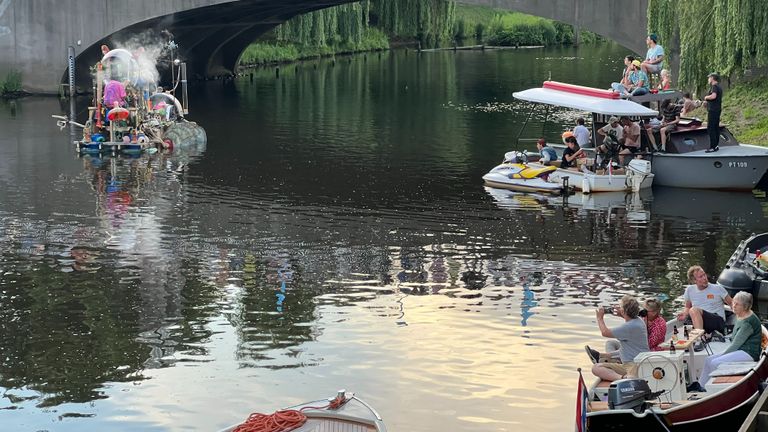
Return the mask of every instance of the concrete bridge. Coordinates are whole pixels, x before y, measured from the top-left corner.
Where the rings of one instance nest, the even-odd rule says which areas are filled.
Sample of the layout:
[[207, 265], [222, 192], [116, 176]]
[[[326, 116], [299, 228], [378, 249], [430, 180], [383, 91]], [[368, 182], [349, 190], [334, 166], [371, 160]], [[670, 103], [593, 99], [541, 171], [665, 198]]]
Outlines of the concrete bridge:
[[[297, 15], [352, 1], [347, 0], [59, 0], [0, 0], [0, 82], [9, 70], [21, 71], [25, 90], [37, 93], [57, 93], [60, 84], [67, 81], [67, 46], [75, 47], [77, 75], [87, 88], [90, 84], [89, 68], [101, 57], [100, 47], [103, 43], [112, 47], [146, 30], [169, 30], [180, 47], [180, 57], [187, 61], [191, 76], [208, 76], [228, 73], [234, 70], [245, 47], [270, 29]], [[514, 10], [575, 25], [602, 35], [617, 42], [633, 51], [644, 53], [647, 1], [619, 2], [607, 0], [459, 0], [464, 3]]]

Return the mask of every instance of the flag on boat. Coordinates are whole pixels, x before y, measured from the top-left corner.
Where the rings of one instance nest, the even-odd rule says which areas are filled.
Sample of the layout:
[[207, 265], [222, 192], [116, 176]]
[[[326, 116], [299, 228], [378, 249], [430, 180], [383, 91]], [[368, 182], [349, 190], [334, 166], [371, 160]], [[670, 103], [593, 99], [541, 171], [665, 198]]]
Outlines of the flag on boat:
[[581, 373], [581, 368], [578, 369], [579, 375], [577, 390], [577, 396], [575, 426], [575, 432], [587, 432], [586, 421], [587, 406], [589, 405], [589, 401], [588, 392]]

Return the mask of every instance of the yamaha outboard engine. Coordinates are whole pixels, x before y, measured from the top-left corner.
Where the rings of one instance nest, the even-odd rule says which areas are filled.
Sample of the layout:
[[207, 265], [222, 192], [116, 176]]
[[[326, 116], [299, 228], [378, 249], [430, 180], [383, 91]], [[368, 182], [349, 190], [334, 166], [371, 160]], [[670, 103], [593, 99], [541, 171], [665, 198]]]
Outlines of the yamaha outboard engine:
[[610, 386], [608, 392], [608, 403], [609, 409], [632, 409], [639, 413], [645, 411], [646, 407], [646, 401], [656, 398], [664, 391], [652, 393], [646, 380], [638, 379], [621, 379], [613, 382]]

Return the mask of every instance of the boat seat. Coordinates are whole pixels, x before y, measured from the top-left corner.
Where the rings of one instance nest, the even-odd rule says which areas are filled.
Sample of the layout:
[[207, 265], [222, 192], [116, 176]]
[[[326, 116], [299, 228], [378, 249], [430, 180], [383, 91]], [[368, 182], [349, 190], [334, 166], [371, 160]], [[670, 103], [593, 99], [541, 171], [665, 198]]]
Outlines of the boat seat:
[[595, 395], [602, 401], [607, 401], [609, 388], [612, 381], [606, 380], [602, 380], [594, 387], [593, 391]]
[[539, 168], [527, 167], [519, 172], [512, 175], [511, 178], [530, 179], [536, 178], [542, 174], [552, 172], [556, 170], [557, 168], [553, 166], [546, 166]]
[[601, 411], [605, 411], [609, 410], [608, 403], [607, 401], [591, 401], [588, 406], [588, 411], [591, 412]]

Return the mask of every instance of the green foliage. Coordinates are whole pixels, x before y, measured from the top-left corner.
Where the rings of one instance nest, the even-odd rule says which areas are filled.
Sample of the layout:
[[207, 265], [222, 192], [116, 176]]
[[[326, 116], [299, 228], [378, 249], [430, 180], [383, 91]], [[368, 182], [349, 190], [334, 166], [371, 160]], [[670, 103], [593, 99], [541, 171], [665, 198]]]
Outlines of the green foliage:
[[308, 46], [318, 46], [335, 45], [343, 43], [357, 43], [361, 42], [368, 27], [370, 4], [366, 1], [350, 3], [297, 16], [277, 27], [275, 33], [278, 40], [282, 42], [288, 42]]
[[372, 3], [371, 12], [376, 18], [379, 27], [391, 36], [403, 38], [415, 38], [428, 45], [435, 45], [440, 42], [451, 40], [454, 35], [454, 24], [456, 17], [456, 5], [454, 1], [448, 0], [380, 0]]
[[765, 114], [768, 110], [768, 78], [762, 78], [758, 80], [747, 82], [742, 82], [727, 90], [723, 102], [723, 121], [728, 124], [730, 129], [739, 141], [751, 144], [768, 145], [768, 118]]
[[20, 71], [14, 70], [10, 70], [6, 75], [4, 81], [0, 83], [0, 95], [10, 95], [16, 93], [22, 92], [22, 76]]
[[486, 42], [491, 45], [507, 46], [526, 45], [550, 45], [559, 43], [559, 39], [562, 40], [563, 36], [558, 37], [558, 31], [553, 21], [541, 18], [518, 13], [506, 13], [496, 15], [489, 24], [488, 33]]
[[746, 67], [768, 65], [768, 2], [764, 0], [650, 0], [648, 7], [648, 30], [660, 35], [662, 45], [673, 40], [679, 35], [680, 47], [680, 64], [679, 81], [681, 88], [700, 89], [706, 86], [706, 77], [709, 72], [717, 71], [726, 76], [740, 76]]
[[246, 66], [288, 62], [337, 54], [388, 49], [389, 45], [386, 35], [380, 30], [373, 28], [366, 28], [360, 41], [346, 41], [332, 44], [318, 45], [302, 45], [285, 42], [257, 42], [250, 45], [241, 56], [240, 63]]
[[[463, 20], [465, 29], [474, 28], [474, 34], [466, 34], [467, 37], [475, 37], [491, 45], [505, 45], [509, 46], [522, 45], [537, 45], [570, 44], [574, 42], [573, 27], [568, 24], [511, 11], [491, 8], [483, 6], [474, 6], [459, 4], [456, 8], [457, 29], [456, 38], [461, 40], [460, 27]], [[603, 40], [594, 33], [584, 31], [580, 33], [580, 41], [585, 44]]]

